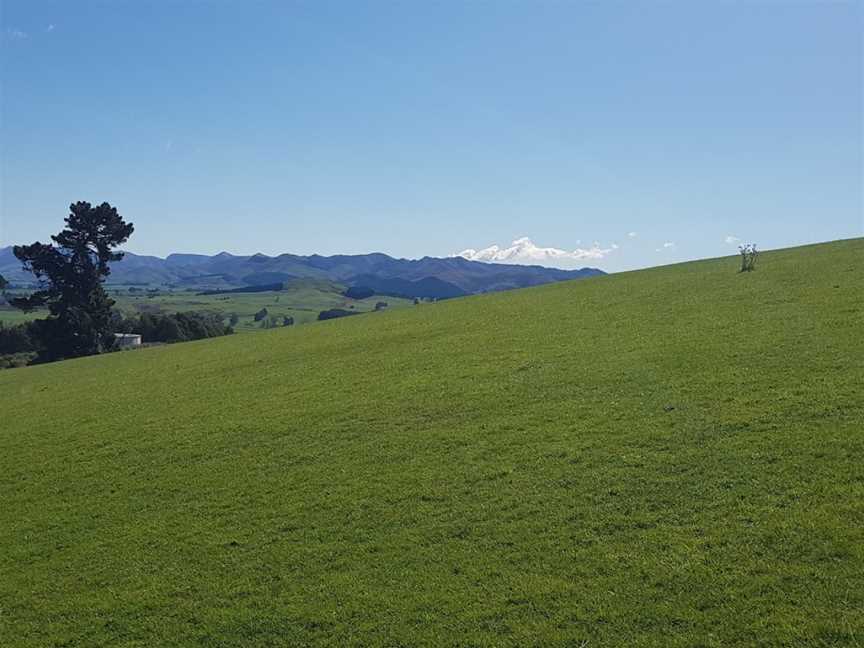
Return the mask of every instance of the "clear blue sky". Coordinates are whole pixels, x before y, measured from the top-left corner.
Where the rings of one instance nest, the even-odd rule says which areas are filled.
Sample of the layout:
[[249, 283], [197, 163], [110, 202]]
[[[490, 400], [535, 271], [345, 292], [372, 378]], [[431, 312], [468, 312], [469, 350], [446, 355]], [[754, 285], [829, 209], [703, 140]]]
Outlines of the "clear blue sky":
[[614, 250], [589, 265], [615, 270], [734, 252], [727, 235], [776, 247], [864, 234], [862, 171], [862, 2], [386, 2], [115, 2], [2, 0], [2, 195], [0, 199], [0, 246], [43, 238], [58, 230], [72, 200], [110, 201], [137, 227], [128, 249], [138, 252], [345, 253], [381, 251], [398, 256], [444, 255], [528, 236], [537, 244], [571, 250], [592, 245]]

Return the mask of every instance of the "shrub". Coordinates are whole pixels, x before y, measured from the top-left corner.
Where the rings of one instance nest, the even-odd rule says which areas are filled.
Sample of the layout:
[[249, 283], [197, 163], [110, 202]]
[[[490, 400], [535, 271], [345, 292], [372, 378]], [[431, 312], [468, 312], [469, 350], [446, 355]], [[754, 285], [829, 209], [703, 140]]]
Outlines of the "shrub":
[[36, 351], [36, 346], [31, 336], [30, 331], [32, 324], [23, 324], [7, 327], [0, 321], [0, 355], [10, 355], [24, 353], [28, 353]]
[[34, 353], [18, 353], [12, 354], [0, 355], [0, 369], [9, 369], [27, 366], [35, 358], [36, 354]]
[[741, 265], [740, 272], [749, 272], [755, 270], [755, 263], [758, 256], [758, 252], [755, 244], [748, 244], [739, 246], [739, 251], [741, 258]]
[[347, 316], [353, 315], [357, 314], [348, 310], [340, 309], [328, 309], [330, 310], [321, 311], [318, 316], [317, 320], [322, 321]]
[[364, 299], [372, 296], [376, 293], [373, 289], [363, 286], [355, 286], [349, 288], [343, 293], [345, 297], [353, 299]]
[[254, 314], [254, 321], [257, 322], [264, 320], [268, 315], [269, 313], [267, 309], [263, 308]]

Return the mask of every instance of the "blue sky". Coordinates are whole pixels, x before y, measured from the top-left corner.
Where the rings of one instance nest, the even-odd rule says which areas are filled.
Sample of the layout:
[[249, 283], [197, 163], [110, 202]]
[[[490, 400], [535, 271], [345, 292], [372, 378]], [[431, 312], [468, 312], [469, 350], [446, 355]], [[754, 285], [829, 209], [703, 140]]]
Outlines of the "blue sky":
[[137, 227], [128, 249], [138, 252], [331, 253], [385, 252], [399, 257], [440, 256], [528, 237], [538, 246], [589, 252], [568, 262], [617, 270], [735, 252], [733, 236], [769, 248], [864, 235], [862, 184], [862, 4], [858, 2], [399, 2], [53, 2], [2, 0], [0, 246], [46, 238], [60, 228], [70, 201], [112, 202]]

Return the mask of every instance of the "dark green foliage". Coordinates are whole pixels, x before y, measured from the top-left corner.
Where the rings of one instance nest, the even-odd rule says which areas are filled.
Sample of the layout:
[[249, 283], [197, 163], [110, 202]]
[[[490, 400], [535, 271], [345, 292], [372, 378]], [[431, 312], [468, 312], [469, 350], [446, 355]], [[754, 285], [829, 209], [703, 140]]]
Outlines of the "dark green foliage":
[[30, 335], [30, 330], [31, 324], [22, 324], [14, 326], [6, 326], [0, 321], [0, 355], [7, 355], [32, 352], [37, 349]]
[[[369, 289], [374, 290], [374, 294], [396, 297], [412, 298], [416, 297], [421, 299], [430, 298], [448, 299], [463, 296], [469, 293], [459, 286], [434, 276], [430, 276], [417, 280], [410, 280], [397, 277], [383, 277], [370, 274], [365, 274], [352, 278], [356, 285], [361, 285]], [[497, 289], [518, 287], [518, 283], [514, 285], [504, 284]], [[563, 272], [555, 270], [548, 270], [552, 273]], [[567, 277], [566, 272], [562, 277]]]
[[114, 301], [109, 298], [102, 285], [110, 272], [109, 263], [123, 259], [123, 253], [113, 252], [115, 248], [126, 241], [134, 230], [133, 224], [125, 222], [114, 207], [105, 202], [94, 208], [88, 202], [78, 202], [71, 205], [65, 228], [52, 238], [53, 244], [36, 243], [13, 247], [13, 252], [25, 271], [32, 272], [41, 287], [29, 296], [11, 299], [11, 305], [26, 312], [47, 307], [50, 314], [47, 319], [35, 321], [31, 334], [38, 339], [40, 362], [99, 353], [112, 345], [111, 311]]
[[7, 280], [2, 276], [4, 275], [0, 275], [0, 291], [1, 291], [5, 290], [8, 286], [9, 284]]
[[283, 319], [283, 326], [293, 326], [295, 322], [294, 323], [294, 318], [290, 316], [284, 316]]
[[7, 369], [23, 367], [31, 363], [35, 355], [34, 353], [18, 353], [16, 354], [0, 355], [0, 369]]
[[382, 310], [388, 307], [388, 302], [378, 301], [375, 306], [375, 310], [378, 311]]
[[268, 315], [269, 313], [266, 307], [255, 313], [254, 317], [254, 321], [257, 322], [264, 320]]
[[[176, 342], [189, 340], [189, 338], [182, 329], [176, 317], [169, 315], [155, 315], [154, 328], [149, 328], [142, 326], [142, 339], [158, 342]], [[145, 318], [142, 315], [142, 322]]]
[[237, 313], [232, 313], [229, 320], [229, 325], [232, 327], [236, 326], [239, 322], [239, 317]]
[[335, 308], [326, 310], [320, 312], [317, 318], [320, 321], [328, 320], [357, 314], [356, 312], [352, 312], [344, 309]]
[[221, 336], [233, 333], [233, 328], [224, 324], [222, 315], [215, 313], [189, 312], [180, 312], [172, 314], [152, 313], [143, 313], [139, 316], [123, 320], [114, 328], [117, 333], [134, 333], [142, 335], [142, 341], [146, 343], [155, 342], [170, 343], [195, 340]]
[[375, 291], [371, 288], [363, 286], [354, 286], [347, 289], [344, 293], [345, 296], [352, 299], [365, 299], [374, 295]]
[[214, 295], [238, 293], [252, 293], [276, 291], [281, 291], [284, 287], [284, 283], [277, 283], [273, 284], [262, 284], [231, 289], [209, 290], [203, 291], [198, 294], [202, 295]]

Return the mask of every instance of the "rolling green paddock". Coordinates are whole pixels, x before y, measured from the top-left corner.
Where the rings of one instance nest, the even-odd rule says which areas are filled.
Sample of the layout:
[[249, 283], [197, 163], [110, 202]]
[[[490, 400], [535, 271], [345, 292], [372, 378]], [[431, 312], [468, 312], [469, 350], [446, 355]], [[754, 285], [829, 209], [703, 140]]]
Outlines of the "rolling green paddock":
[[[195, 291], [174, 290], [162, 292], [153, 297], [147, 297], [143, 289], [138, 293], [129, 293], [127, 289], [111, 285], [106, 287], [118, 310], [130, 315], [144, 311], [170, 313], [181, 311], [211, 311], [223, 313], [227, 324], [232, 313], [236, 313], [240, 319], [234, 330], [239, 333], [261, 330], [260, 323], [254, 321], [254, 314], [266, 307], [270, 315], [276, 316], [281, 326], [283, 316], [291, 316], [299, 324], [316, 321], [319, 311], [335, 308], [365, 312], [372, 311], [378, 301], [385, 301], [391, 309], [412, 305], [412, 300], [378, 295], [362, 300], [348, 299], [341, 294], [342, 286], [335, 287], [325, 282], [299, 282], [288, 290], [256, 293], [238, 293], [215, 295], [200, 295]], [[47, 316], [47, 311], [37, 311], [28, 315], [10, 307], [0, 307], [0, 322], [11, 325]]]
[[451, 301], [303, 326], [0, 372], [0, 646], [52, 646], [861, 646], [864, 630], [864, 239], [856, 240], [764, 253], [754, 274], [737, 274], [737, 259], [730, 257]]
[[48, 315], [48, 311], [35, 311], [31, 313], [25, 313], [10, 306], [4, 305], [0, 307], [0, 323], [8, 326], [12, 326], [24, 323], [40, 317], [44, 317]]
[[256, 293], [237, 293], [214, 295], [199, 295], [191, 291], [167, 292], [151, 298], [135, 293], [111, 294], [117, 302], [117, 307], [128, 313], [140, 312], [147, 309], [170, 313], [181, 311], [216, 311], [224, 314], [226, 323], [233, 312], [239, 316], [239, 322], [235, 329], [238, 333], [261, 330], [260, 322], [254, 322], [254, 314], [266, 307], [269, 314], [277, 317], [280, 326], [284, 316], [292, 316], [297, 324], [315, 321], [320, 311], [335, 308], [365, 312], [372, 311], [378, 301], [386, 301], [391, 309], [413, 304], [410, 300], [376, 295], [368, 299], [358, 300], [348, 299], [341, 294], [345, 287], [331, 285], [324, 282], [298, 282], [298, 284], [282, 291], [271, 291]]

